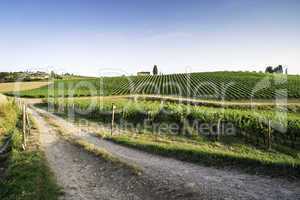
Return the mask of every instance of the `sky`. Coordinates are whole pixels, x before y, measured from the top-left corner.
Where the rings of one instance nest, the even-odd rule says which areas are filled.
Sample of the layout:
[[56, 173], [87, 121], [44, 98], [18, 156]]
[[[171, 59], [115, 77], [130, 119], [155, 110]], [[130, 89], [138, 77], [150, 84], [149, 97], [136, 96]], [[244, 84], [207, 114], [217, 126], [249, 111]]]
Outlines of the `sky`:
[[159, 71], [166, 74], [171, 73], [214, 71], [234, 71], [238, 70], [259, 71], [270, 65], [275, 66], [280, 64], [288, 68], [290, 74], [300, 74], [300, 0], [149, 0], [0, 0], [0, 71], [40, 70], [62, 72], [69, 72], [83, 75], [96, 76], [105, 74], [118, 75], [124, 75], [134, 74], [138, 71], [151, 71], [154, 64], [158, 65]]

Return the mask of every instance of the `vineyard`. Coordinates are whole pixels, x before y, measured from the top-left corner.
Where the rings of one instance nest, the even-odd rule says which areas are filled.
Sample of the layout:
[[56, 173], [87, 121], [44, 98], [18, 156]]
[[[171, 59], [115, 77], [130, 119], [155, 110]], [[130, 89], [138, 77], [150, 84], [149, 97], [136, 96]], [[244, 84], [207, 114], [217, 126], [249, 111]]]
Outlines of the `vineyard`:
[[[85, 113], [81, 115], [90, 119], [95, 119], [104, 123], [109, 123], [111, 120], [111, 107], [113, 102], [116, 107], [115, 116], [115, 121], [119, 124], [126, 122], [134, 123], [136, 127], [145, 122], [151, 127], [154, 123], [164, 123], [168, 124], [173, 123], [179, 125], [178, 129], [173, 131], [177, 134], [184, 135], [195, 135], [204, 134], [201, 128], [201, 124], [209, 124], [207, 137], [212, 138], [221, 137], [227, 133], [221, 131], [216, 135], [217, 124], [219, 123], [222, 127], [226, 127], [230, 122], [235, 128], [234, 134], [260, 145], [266, 146], [268, 142], [268, 134], [271, 134], [269, 142], [295, 148], [299, 147], [300, 129], [300, 118], [298, 114], [292, 113], [284, 113], [272, 111], [259, 110], [256, 112], [249, 110], [213, 108], [200, 106], [194, 106], [170, 103], [163, 103], [148, 101], [137, 101], [124, 99], [104, 100], [91, 102], [91, 100], [77, 100], [70, 102], [66, 100], [52, 100], [47, 103], [54, 105], [56, 111], [70, 112], [73, 108], [78, 114]], [[189, 131], [190, 127], [193, 131]]]
[[300, 77], [295, 75], [274, 75], [261, 73], [239, 72], [209, 72], [207, 73], [175, 74], [168, 75], [146, 76], [138, 76], [106, 77], [95, 79], [65, 80], [56, 80], [53, 84], [36, 89], [19, 92], [9, 92], [8, 95], [19, 95], [22, 97], [33, 97], [62, 96], [66, 97], [71, 96], [97, 96], [139, 94], [162, 95], [204, 99], [223, 99], [228, 100], [251, 99], [271, 99], [284, 97], [293, 98], [300, 98]]

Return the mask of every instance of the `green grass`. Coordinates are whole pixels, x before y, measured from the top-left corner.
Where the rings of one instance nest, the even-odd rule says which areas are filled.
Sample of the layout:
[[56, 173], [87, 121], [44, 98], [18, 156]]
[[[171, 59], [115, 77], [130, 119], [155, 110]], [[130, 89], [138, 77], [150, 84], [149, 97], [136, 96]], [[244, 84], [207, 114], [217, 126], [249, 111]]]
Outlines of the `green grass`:
[[19, 123], [18, 119], [19, 115], [16, 106], [11, 102], [10, 102], [0, 107], [0, 120], [4, 133], [11, 138], [10, 150], [7, 158], [0, 163], [0, 165], [6, 166], [4, 177], [0, 181], [0, 200], [42, 200], [46, 199], [53, 200], [57, 200], [61, 192], [59, 187], [57, 185], [54, 176], [48, 166], [43, 152], [38, 149], [29, 151], [23, 151], [21, 147], [22, 141], [22, 134], [18, 131]]
[[[125, 99], [104, 99], [100, 101], [93, 102], [93, 100], [85, 99], [77, 99], [70, 102], [66, 99], [50, 101], [48, 102], [55, 105], [56, 112], [59, 112], [58, 108], [63, 106], [65, 113], [74, 108], [69, 104], [74, 104], [76, 111], [84, 111], [90, 109], [86, 114], [77, 114], [85, 118], [106, 123], [111, 123], [111, 113], [112, 103], [116, 105], [115, 114], [115, 123], [123, 126], [125, 121], [136, 126], [140, 125], [144, 126], [146, 121], [148, 127], [152, 128], [152, 124], [158, 124], [163, 123], [168, 124], [175, 124], [182, 128], [175, 133], [180, 133], [186, 123], [191, 129], [196, 130], [195, 123], [199, 124], [217, 125], [219, 118], [225, 123], [231, 123], [235, 128], [236, 132], [235, 134], [241, 137], [246, 137], [253, 142], [257, 142], [266, 146], [268, 131], [268, 119], [274, 125], [287, 128], [286, 132], [282, 132], [272, 127], [272, 143], [292, 147], [299, 150], [300, 138], [300, 117], [299, 113], [281, 112], [275, 109], [271, 110], [256, 110], [256, 112], [250, 109], [244, 109], [218, 108], [202, 106], [195, 106], [172, 103], [166, 103], [162, 104], [156, 101], [137, 101]], [[202, 134], [201, 129], [195, 134]], [[89, 106], [95, 102], [93, 109]]]
[[[255, 99], [274, 99], [276, 95], [284, 95], [276, 93], [280, 89], [287, 89], [289, 98], [300, 98], [300, 76], [294, 75], [288, 75], [285, 82], [285, 75], [274, 75], [261, 73], [243, 72], [208, 72], [206, 73], [176, 74], [152, 76], [108, 77], [93, 79], [61, 80], [57, 80], [49, 87], [47, 86], [36, 89], [14, 93], [23, 97], [29, 97], [66, 96], [91, 96], [114, 95], [142, 94], [161, 95], [189, 97], [208, 99], [221, 99], [222, 95], [226, 100], [243, 99], [250, 99], [251, 95]], [[260, 88], [268, 85], [269, 82], [271, 87], [265, 88]], [[260, 89], [252, 94], [253, 89]], [[12, 92], [7, 94], [14, 95]]]
[[1, 103], [0, 101], [0, 138], [5, 134], [12, 132], [15, 128], [18, 120], [18, 113], [17, 108], [14, 103], [10, 102]]
[[4, 200], [15, 200], [19, 199], [26, 200], [42, 200], [46, 199], [53, 200], [57, 200], [60, 194], [60, 189], [57, 185], [53, 175], [46, 163], [47, 163], [44, 155], [41, 151], [37, 150], [33, 151], [23, 151], [20, 149], [21, 143], [21, 135], [18, 131], [13, 134], [13, 143], [7, 165], [9, 166], [6, 172], [6, 179], [0, 183], [0, 198]]
[[243, 171], [251, 173], [256, 173], [274, 176], [300, 177], [300, 152], [293, 154], [287, 154], [274, 150], [268, 151], [250, 144], [247, 144], [238, 138], [224, 138], [223, 140], [216, 142], [209, 141], [204, 139], [197, 140], [175, 136], [167, 136], [148, 134], [124, 134], [112, 136], [109, 135], [103, 136], [107, 139], [119, 144], [138, 149], [152, 153], [175, 158], [180, 160], [187, 161], [209, 166], [238, 168]]
[[[250, 173], [256, 173], [273, 176], [281, 176], [293, 178], [295, 177], [300, 178], [300, 151], [289, 147], [275, 144], [273, 144], [272, 149], [268, 150], [262, 145], [258, 145], [240, 136], [222, 136], [219, 141], [214, 141], [204, 136], [195, 134], [191, 135], [182, 135], [172, 134], [167, 132], [163, 134], [158, 134], [149, 130], [143, 130], [125, 129], [125, 132], [111, 136], [110, 133], [102, 131], [96, 134], [101, 137], [119, 144], [134, 148], [148, 152], [174, 158], [181, 160], [209, 166], [235, 168]], [[79, 122], [85, 116], [83, 115], [76, 115], [76, 121]], [[91, 118], [95, 121], [99, 122], [99, 118]], [[60, 115], [66, 117], [65, 113]], [[87, 117], [87, 119], [92, 119]]]

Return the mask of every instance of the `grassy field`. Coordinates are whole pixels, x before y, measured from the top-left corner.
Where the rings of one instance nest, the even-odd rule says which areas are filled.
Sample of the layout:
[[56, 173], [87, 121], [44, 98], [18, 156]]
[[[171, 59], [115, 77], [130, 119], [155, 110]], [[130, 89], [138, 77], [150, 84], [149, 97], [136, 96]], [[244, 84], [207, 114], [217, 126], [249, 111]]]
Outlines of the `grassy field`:
[[175, 158], [180, 160], [192, 162], [208, 166], [214, 166], [219, 168], [226, 167], [234, 167], [250, 173], [258, 173], [268, 175], [295, 177], [299, 177], [300, 167], [300, 153], [291, 149], [290, 148], [289, 153], [285, 152], [284, 153], [275, 149], [270, 151], [245, 142], [239, 138], [233, 137], [222, 138], [221, 140], [213, 142], [204, 138], [189, 138], [171, 135], [155, 135], [147, 133], [141, 134], [134, 134], [130, 132], [126, 134], [114, 135], [106, 134], [101, 136], [116, 143], [152, 153]]
[[47, 162], [43, 153], [39, 149], [23, 151], [22, 146], [22, 135], [20, 131], [20, 120], [19, 122], [20, 115], [16, 106], [13, 102], [10, 101], [5, 103], [0, 104], [0, 145], [4, 138], [11, 138], [11, 141], [8, 154], [1, 155], [0, 166], [5, 168], [4, 174], [0, 174], [0, 200], [14, 200], [19, 199], [30, 200], [34, 199], [41, 200], [47, 199], [54, 200], [58, 199], [60, 193], [60, 189], [57, 185], [54, 176], [48, 167]]
[[[94, 119], [106, 123], [110, 123], [111, 119], [111, 112], [112, 102], [116, 106], [115, 113], [115, 122], [121, 124], [125, 121], [133, 124], [136, 126], [144, 125], [147, 121], [147, 127], [151, 127], [155, 124], [164, 123], [169, 125], [176, 124], [178, 129], [173, 131], [180, 134], [190, 133], [186, 129], [197, 130], [196, 134], [201, 134], [201, 124], [208, 124], [209, 135], [215, 136], [216, 125], [220, 120], [220, 125], [224, 127], [232, 125], [236, 134], [246, 137], [253, 142], [267, 144], [269, 130], [268, 125], [269, 120], [272, 126], [271, 131], [272, 137], [271, 142], [293, 147], [299, 146], [300, 142], [300, 114], [297, 112], [284, 112], [278, 108], [265, 110], [263, 109], [258, 110], [234, 108], [220, 108], [201, 106], [195, 106], [172, 103], [166, 103], [162, 104], [156, 101], [137, 101], [119, 98], [107, 98], [101, 99], [72, 99], [71, 102], [66, 99], [60, 99], [48, 102], [54, 105], [55, 109], [59, 109], [63, 108], [61, 112], [68, 112], [69, 109], [73, 109], [73, 103], [75, 109], [80, 113], [85, 113], [83, 116], [90, 119]], [[284, 134], [281, 131], [282, 129], [286, 129]]]
[[46, 82], [13, 82], [11, 83], [0, 83], [0, 93], [12, 92], [16, 92], [21, 91], [30, 90], [38, 88], [47, 86], [50, 83]]
[[[227, 100], [248, 99], [252, 97], [255, 99], [273, 99], [276, 97], [285, 97], [285, 89], [289, 98], [300, 98], [300, 77], [295, 75], [274, 75], [261, 73], [239, 72], [210, 72], [208, 73], [174, 74], [170, 75], [147, 76], [113, 77], [107, 77], [96, 79], [62, 80], [56, 80], [50, 88], [46, 86], [31, 90], [21, 92], [19, 96], [26, 97], [33, 97], [62, 96], [66, 97], [71, 96], [97, 96], [139, 94], [143, 94], [162, 95], [188, 97], [207, 99], [219, 99], [223, 98]], [[8, 94], [13, 95], [13, 93]]]
[[[112, 136], [106, 132], [100, 132], [99, 135], [117, 143], [131, 147], [166, 156], [174, 157], [178, 159], [207, 165], [218, 166], [225, 166], [242, 168], [247, 171], [262, 171], [267, 174], [278, 174], [296, 176], [300, 168], [300, 160], [299, 139], [298, 134], [296, 139], [290, 140], [290, 135], [296, 133], [297, 135], [300, 127], [300, 116], [295, 113], [289, 113], [288, 118], [291, 125], [295, 122], [298, 124], [298, 128], [294, 126], [287, 130], [297, 130], [295, 132], [282, 134], [278, 133], [274, 130], [272, 133], [272, 147], [270, 151], [266, 146], [266, 126], [262, 127], [263, 122], [258, 121], [256, 116], [249, 110], [212, 108], [208, 107], [193, 107], [185, 105], [180, 105], [172, 103], [167, 103], [161, 107], [160, 102], [146, 101], [140, 101], [136, 102], [123, 98], [104, 98], [102, 102], [97, 102], [96, 106], [89, 112], [84, 114], [80, 114], [87, 109], [90, 104], [90, 100], [84, 99], [85, 100], [76, 99], [69, 104], [66, 99], [54, 102], [56, 113], [66, 117], [68, 113], [69, 109], [73, 109], [72, 105], [74, 102], [74, 108], [78, 111], [75, 115], [80, 119], [84, 118], [96, 122], [100, 122], [108, 127], [111, 120], [111, 106], [113, 102], [116, 107], [115, 114], [115, 121], [117, 128], [121, 130], [122, 134], [117, 134]], [[222, 135], [218, 138], [214, 135], [202, 134], [193, 129], [184, 129], [188, 127], [176, 130], [166, 129], [158, 131], [151, 124], [160, 123], [171, 124], [172, 122], [183, 126], [182, 116], [186, 119], [195, 119], [202, 123], [215, 123], [220, 115], [225, 122], [231, 121], [239, 128], [239, 132], [235, 135]], [[268, 111], [261, 111], [261, 116], [273, 118], [275, 113]], [[124, 126], [125, 121], [135, 126], [129, 127]], [[145, 121], [149, 123], [147, 127], [142, 127]], [[162, 110], [169, 111], [163, 115]], [[247, 134], [242, 134], [241, 130], [247, 132]]]

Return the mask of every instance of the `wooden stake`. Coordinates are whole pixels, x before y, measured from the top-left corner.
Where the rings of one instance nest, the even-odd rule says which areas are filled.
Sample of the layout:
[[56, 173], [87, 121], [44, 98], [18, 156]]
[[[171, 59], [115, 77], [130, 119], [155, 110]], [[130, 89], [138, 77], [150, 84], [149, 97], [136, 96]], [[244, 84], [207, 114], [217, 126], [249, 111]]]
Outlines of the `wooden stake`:
[[23, 142], [23, 148], [25, 151], [26, 145], [26, 106], [24, 103], [23, 106], [22, 113], [23, 111], [22, 115], [23, 113], [23, 132], [22, 136]]
[[217, 131], [217, 140], [219, 140], [220, 136], [220, 134], [221, 130], [220, 132], [221, 119], [218, 120]]
[[31, 124], [27, 110], [26, 108], [26, 117], [27, 127], [28, 135], [30, 135], [31, 128]]
[[112, 114], [111, 127], [111, 137], [113, 134], [114, 120], [115, 110], [115, 106], [113, 102], [112, 107]]
[[268, 150], [272, 149], [271, 148], [271, 130], [272, 132], [271, 125], [271, 120], [269, 120], [268, 123]]

